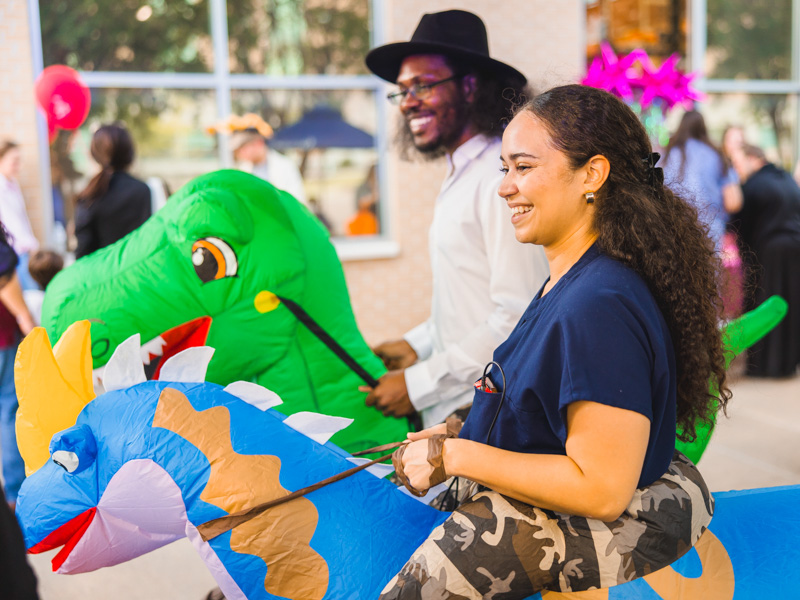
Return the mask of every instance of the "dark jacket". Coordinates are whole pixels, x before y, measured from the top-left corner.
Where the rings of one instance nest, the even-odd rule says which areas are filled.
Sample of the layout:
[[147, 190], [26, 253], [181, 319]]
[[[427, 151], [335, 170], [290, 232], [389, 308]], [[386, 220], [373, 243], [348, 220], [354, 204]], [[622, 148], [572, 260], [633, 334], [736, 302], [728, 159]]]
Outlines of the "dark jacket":
[[90, 202], [79, 202], [76, 207], [75, 218], [75, 231], [78, 243], [75, 253], [77, 259], [117, 241], [143, 224], [152, 215], [150, 188], [143, 182], [124, 172], [114, 172], [106, 193]]
[[786, 234], [800, 236], [800, 189], [789, 173], [771, 164], [767, 164], [758, 171], [750, 176], [742, 187], [744, 202], [740, 212], [732, 217], [732, 222], [747, 249], [759, 253], [768, 244], [779, 236]]

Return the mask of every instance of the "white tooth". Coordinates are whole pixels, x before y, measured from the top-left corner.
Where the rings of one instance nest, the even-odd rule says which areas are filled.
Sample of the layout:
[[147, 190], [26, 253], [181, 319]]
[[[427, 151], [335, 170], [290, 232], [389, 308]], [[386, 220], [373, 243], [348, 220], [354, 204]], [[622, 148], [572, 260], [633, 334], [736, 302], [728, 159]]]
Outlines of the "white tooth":
[[150, 365], [150, 355], [157, 356], [163, 356], [163, 349], [167, 342], [159, 335], [141, 346], [142, 359], [145, 365]]
[[206, 346], [188, 348], [176, 354], [167, 360], [161, 367], [159, 377], [160, 381], [195, 383], [204, 383], [208, 365], [214, 354], [214, 348]]
[[147, 381], [141, 359], [141, 352], [140, 335], [136, 333], [118, 345], [105, 367], [103, 385], [106, 391], [114, 391], [135, 385]]

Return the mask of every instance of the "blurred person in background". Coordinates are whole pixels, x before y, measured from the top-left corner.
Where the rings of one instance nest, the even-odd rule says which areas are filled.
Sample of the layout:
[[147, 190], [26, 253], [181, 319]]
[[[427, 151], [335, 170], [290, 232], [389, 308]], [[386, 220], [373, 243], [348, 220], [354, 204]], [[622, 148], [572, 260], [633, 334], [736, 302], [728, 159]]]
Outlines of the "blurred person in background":
[[24, 463], [19, 453], [16, 441], [15, 420], [17, 405], [13, 372], [15, 356], [21, 333], [27, 334], [35, 326], [23, 300], [22, 291], [15, 270], [19, 260], [8, 240], [4, 229], [0, 224], [0, 448], [5, 492], [0, 488], [0, 597], [9, 600], [38, 600], [36, 578], [26, 559], [24, 540], [13, 511], [20, 486], [25, 476]]
[[20, 261], [16, 269], [19, 282], [23, 289], [36, 289], [37, 285], [30, 277], [27, 266], [30, 253], [39, 248], [39, 242], [33, 233], [27, 213], [24, 199], [17, 179], [19, 175], [21, 163], [21, 153], [17, 143], [7, 140], [0, 142], [0, 219], [9, 235], [9, 240]]
[[2, 600], [38, 600], [36, 577], [26, 558], [26, 550], [23, 536], [16, 518], [13, 512], [4, 500], [2, 489], [0, 489], [0, 583], [2, 583]]
[[698, 212], [700, 220], [708, 226], [710, 236], [719, 251], [729, 214], [737, 212], [741, 209], [742, 195], [735, 171], [729, 167], [722, 152], [713, 145], [709, 138], [703, 116], [698, 112], [693, 110], [685, 113], [676, 131], [670, 139], [660, 165], [663, 167], [666, 185], [676, 193], [693, 203]]
[[80, 258], [116, 242], [142, 225], [152, 214], [150, 189], [148, 185], [129, 174], [128, 170], [134, 161], [135, 153], [133, 141], [127, 129], [120, 124], [102, 125], [94, 134], [90, 148], [91, 157], [100, 165], [100, 170], [79, 195], [75, 212], [76, 258]]
[[[277, 188], [286, 191], [304, 205], [308, 205], [307, 199], [301, 174], [296, 164], [289, 158], [269, 147], [267, 137], [257, 127], [249, 127], [242, 130], [234, 131], [231, 136], [230, 145], [234, 158], [237, 162], [245, 163], [246, 169], [253, 174], [267, 181]], [[272, 131], [269, 127], [270, 136]]]
[[17, 348], [22, 336], [26, 335], [36, 326], [24, 301], [23, 294], [16, 271], [18, 258], [9, 242], [5, 229], [0, 223], [0, 452], [2, 456], [2, 470], [6, 499], [11, 506], [15, 505], [19, 489], [25, 476], [25, 467], [17, 446], [15, 424], [16, 414], [18, 406], [14, 378], [14, 365]]
[[728, 125], [723, 132], [721, 149], [723, 155], [727, 162], [728, 166], [732, 167], [733, 156], [740, 153], [745, 142], [744, 137], [744, 132], [741, 126], [737, 125]]
[[745, 263], [745, 310], [751, 310], [772, 295], [777, 294], [787, 301], [789, 308], [787, 316], [766, 336], [748, 350], [746, 373], [751, 376], [774, 377], [789, 377], [795, 375], [800, 361], [800, 188], [789, 173], [767, 161], [762, 149], [745, 143], [739, 152], [734, 155], [734, 165], [743, 183], [743, 209], [732, 217], [732, 224], [738, 233], [742, 257]]
[[379, 231], [379, 224], [377, 212], [378, 193], [376, 171], [376, 166], [373, 164], [368, 171], [367, 176], [364, 181], [356, 190], [356, 212], [347, 223], [347, 235], [376, 235]]
[[[738, 247], [736, 234], [728, 220], [721, 244], [721, 257], [723, 268], [721, 290], [723, 301], [723, 319], [730, 320], [742, 315], [743, 299], [743, 275], [742, 262]], [[732, 124], [725, 127], [722, 135], [720, 148], [728, 169], [735, 171], [733, 165], [733, 157], [741, 154], [741, 150], [745, 142], [743, 129], [740, 125]]]
[[47, 286], [57, 273], [63, 269], [64, 261], [61, 255], [51, 250], [40, 250], [33, 253], [30, 258], [29, 265], [30, 275], [39, 287], [34, 290], [24, 290], [23, 297], [36, 325], [41, 323], [41, 311], [45, 293]]

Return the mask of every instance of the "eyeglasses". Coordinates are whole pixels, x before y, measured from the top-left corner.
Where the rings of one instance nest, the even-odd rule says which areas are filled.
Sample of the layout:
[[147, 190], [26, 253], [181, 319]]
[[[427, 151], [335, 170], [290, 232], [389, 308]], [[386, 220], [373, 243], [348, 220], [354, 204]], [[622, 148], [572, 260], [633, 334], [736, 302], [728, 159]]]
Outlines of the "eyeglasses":
[[461, 78], [460, 74], [451, 76], [452, 77], [429, 83], [416, 83], [405, 89], [387, 95], [388, 100], [395, 105], [400, 105], [409, 94], [418, 100], [423, 100], [430, 97], [433, 88], [442, 84]]

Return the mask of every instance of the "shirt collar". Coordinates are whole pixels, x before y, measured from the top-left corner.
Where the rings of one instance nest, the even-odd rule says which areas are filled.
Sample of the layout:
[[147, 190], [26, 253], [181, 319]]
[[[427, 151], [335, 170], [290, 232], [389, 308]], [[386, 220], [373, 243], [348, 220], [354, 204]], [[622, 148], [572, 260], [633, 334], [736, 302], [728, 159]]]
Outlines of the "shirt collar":
[[[568, 281], [573, 278], [585, 268], [589, 264], [602, 254], [596, 240], [579, 259], [570, 268], [561, 278], [547, 296], [552, 295], [552, 292], [557, 288], [563, 287], [561, 282]], [[538, 300], [542, 298], [542, 294], [546, 285], [550, 280], [549, 275], [533, 299]]]
[[495, 138], [490, 138], [483, 134], [479, 134], [472, 137], [457, 148], [452, 155], [447, 154], [447, 165], [448, 167], [446, 179], [449, 179], [455, 174], [480, 155], [495, 141]]

